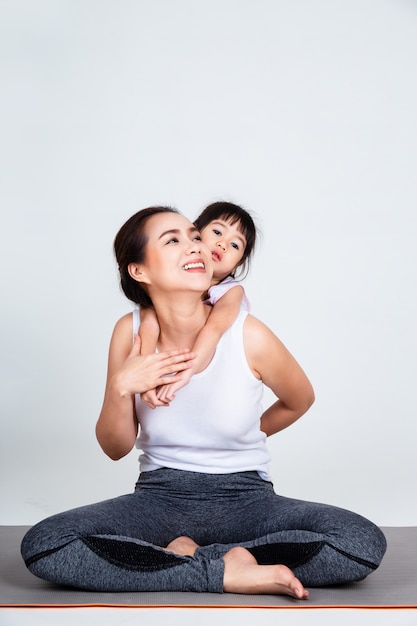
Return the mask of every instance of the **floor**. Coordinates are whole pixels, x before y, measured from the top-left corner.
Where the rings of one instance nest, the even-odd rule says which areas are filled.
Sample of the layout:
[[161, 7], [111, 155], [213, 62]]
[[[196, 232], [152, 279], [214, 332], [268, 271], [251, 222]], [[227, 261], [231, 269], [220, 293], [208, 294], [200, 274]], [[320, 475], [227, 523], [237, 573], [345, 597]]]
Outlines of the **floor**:
[[409, 609], [290, 609], [209, 609], [155, 608], [151, 609], [123, 608], [71, 608], [69, 609], [0, 609], [0, 626], [7, 626], [82, 626], [131, 626], [145, 623], [154, 626], [176, 625], [181, 626], [227, 626], [252, 626], [257, 623], [263, 626], [279, 625], [285, 626], [417, 626], [417, 610]]

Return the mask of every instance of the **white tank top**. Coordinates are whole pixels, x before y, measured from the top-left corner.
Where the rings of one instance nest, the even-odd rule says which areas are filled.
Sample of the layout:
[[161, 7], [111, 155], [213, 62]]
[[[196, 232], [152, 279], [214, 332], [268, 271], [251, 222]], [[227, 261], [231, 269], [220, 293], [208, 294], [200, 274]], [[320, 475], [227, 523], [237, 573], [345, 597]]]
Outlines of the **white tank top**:
[[[260, 418], [263, 412], [262, 405], [263, 383], [256, 378], [249, 367], [243, 347], [243, 326], [247, 315], [247, 311], [241, 311], [233, 325], [226, 331], [218, 344], [213, 359], [205, 370], [193, 376], [188, 384], [179, 390], [170, 406], [151, 409], [141, 401], [138, 394], [135, 399], [140, 432], [135, 446], [142, 451], [140, 458], [140, 471], [150, 471], [163, 467], [206, 473], [229, 473], [256, 470], [264, 480], [270, 480], [269, 465], [270, 458], [266, 445], [266, 436], [260, 429]], [[139, 316], [134, 311], [134, 328]]]

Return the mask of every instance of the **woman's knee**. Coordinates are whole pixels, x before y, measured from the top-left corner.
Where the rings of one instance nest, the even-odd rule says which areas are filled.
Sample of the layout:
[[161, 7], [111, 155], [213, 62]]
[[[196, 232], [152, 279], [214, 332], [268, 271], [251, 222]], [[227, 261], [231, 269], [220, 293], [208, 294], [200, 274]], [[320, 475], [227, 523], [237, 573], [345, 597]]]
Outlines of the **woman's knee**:
[[370, 543], [373, 547], [375, 564], [379, 565], [386, 551], [387, 547], [387, 541], [385, 536], [381, 529], [377, 525], [372, 524], [372, 528], [370, 536]]
[[79, 535], [76, 526], [70, 516], [63, 514], [58, 514], [41, 521], [36, 524], [27, 531], [21, 543], [21, 553], [23, 558], [27, 564], [32, 561], [39, 558], [40, 555], [46, 555], [55, 551], [73, 541]]

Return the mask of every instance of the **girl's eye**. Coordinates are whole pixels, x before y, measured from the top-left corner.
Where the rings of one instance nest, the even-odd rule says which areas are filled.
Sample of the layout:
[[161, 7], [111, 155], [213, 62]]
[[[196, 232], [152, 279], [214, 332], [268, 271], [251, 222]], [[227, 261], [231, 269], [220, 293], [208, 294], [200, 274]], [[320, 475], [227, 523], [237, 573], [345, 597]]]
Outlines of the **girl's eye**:
[[220, 231], [217, 229], [213, 229], [214, 234], [218, 236], [221, 236], [221, 231]]
[[238, 244], [234, 243], [233, 241], [231, 244], [231, 245], [234, 249], [239, 250], [239, 248]]

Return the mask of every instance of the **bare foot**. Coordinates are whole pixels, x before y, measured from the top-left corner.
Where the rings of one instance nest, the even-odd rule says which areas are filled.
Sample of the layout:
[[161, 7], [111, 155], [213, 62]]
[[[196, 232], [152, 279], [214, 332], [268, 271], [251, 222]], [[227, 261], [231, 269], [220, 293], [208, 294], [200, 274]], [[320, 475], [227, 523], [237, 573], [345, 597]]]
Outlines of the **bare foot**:
[[195, 551], [199, 546], [191, 538], [184, 536], [180, 536], [168, 544], [165, 549], [166, 550], [182, 556], [194, 556]]
[[289, 568], [283, 565], [259, 565], [256, 560], [250, 552], [244, 548], [240, 547], [235, 547], [225, 554], [223, 558], [225, 563], [224, 579], [223, 588], [225, 592], [249, 594], [263, 594], [288, 595], [300, 599], [308, 599], [309, 593]]

